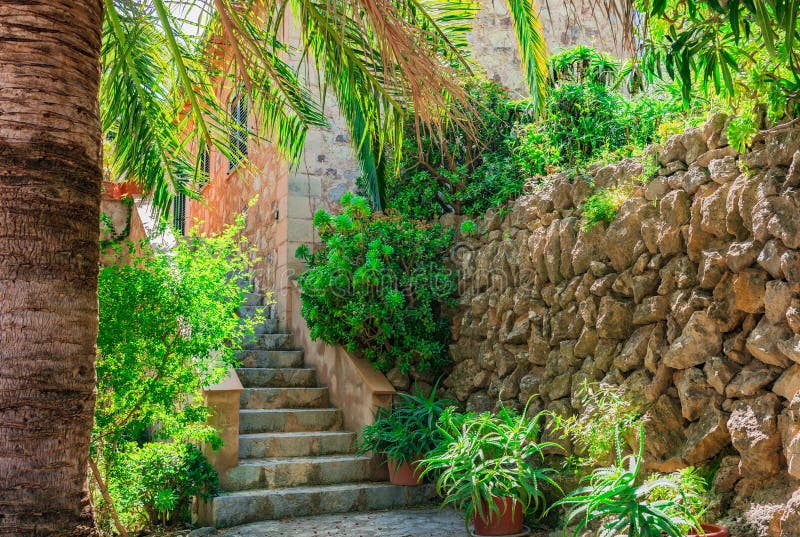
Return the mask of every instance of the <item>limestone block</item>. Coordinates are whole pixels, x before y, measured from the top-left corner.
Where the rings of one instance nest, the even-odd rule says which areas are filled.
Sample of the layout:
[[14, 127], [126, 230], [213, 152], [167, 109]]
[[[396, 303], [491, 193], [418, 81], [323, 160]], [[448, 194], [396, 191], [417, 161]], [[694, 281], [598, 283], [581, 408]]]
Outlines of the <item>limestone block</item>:
[[777, 324], [770, 324], [766, 317], [762, 317], [758, 324], [749, 335], [746, 341], [746, 348], [756, 358], [767, 364], [774, 365], [780, 367], [786, 367], [789, 362], [787, 356], [781, 349], [779, 345], [790, 338], [791, 334], [787, 324], [783, 323]]
[[731, 435], [733, 447], [739, 452], [741, 457], [740, 466], [740, 473], [750, 479], [756, 481], [776, 474], [779, 470], [780, 464], [779, 451], [782, 446], [777, 424], [777, 410], [780, 404], [776, 395], [769, 393], [759, 397], [735, 401], [727, 425]]
[[710, 358], [719, 354], [722, 349], [722, 337], [716, 325], [705, 312], [694, 312], [679, 337], [672, 343], [663, 358], [665, 364], [676, 369], [683, 369], [704, 363]]

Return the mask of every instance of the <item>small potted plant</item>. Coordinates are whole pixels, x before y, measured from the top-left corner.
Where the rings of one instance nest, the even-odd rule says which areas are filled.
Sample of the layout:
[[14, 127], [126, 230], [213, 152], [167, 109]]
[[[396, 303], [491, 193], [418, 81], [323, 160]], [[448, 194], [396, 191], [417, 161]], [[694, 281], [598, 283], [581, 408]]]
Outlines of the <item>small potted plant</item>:
[[700, 524], [696, 515], [698, 507], [703, 500], [697, 488], [681, 485], [682, 481], [673, 477], [655, 476], [642, 482], [640, 476], [644, 443], [643, 432], [640, 426], [640, 448], [638, 454], [623, 457], [617, 438], [616, 463], [610, 467], [598, 468], [583, 480], [588, 484], [574, 491], [564, 498], [553, 504], [550, 509], [563, 506], [568, 510], [564, 522], [565, 528], [574, 524], [573, 537], [581, 535], [590, 525], [599, 524], [599, 537], [616, 537], [623, 535], [630, 537], [692, 537], [697, 535], [716, 537], [727, 537], [728, 531], [713, 525]]
[[538, 509], [544, 506], [545, 496], [544, 487], [550, 487], [560, 492], [560, 488], [551, 477], [557, 471], [544, 465], [545, 451], [560, 448], [556, 443], [540, 442], [543, 413], [530, 418], [502, 407], [498, 414], [459, 414], [450, 409], [446, 410], [439, 423], [444, 439], [440, 447], [434, 450], [422, 462], [424, 473], [434, 472], [438, 474], [436, 485], [437, 491], [444, 499], [444, 505], [451, 505], [464, 511], [466, 524], [473, 522], [475, 535], [495, 536], [520, 534], [523, 529], [524, 516], [531, 508]]
[[390, 482], [397, 485], [414, 486], [422, 483], [422, 470], [417, 462], [422, 458], [441, 441], [441, 432], [436, 425], [444, 409], [452, 403], [448, 401], [437, 401], [435, 397], [436, 392], [435, 387], [427, 397], [418, 391], [415, 395], [400, 393], [391, 409], [380, 408], [373, 423], [364, 427], [360, 436], [359, 449], [360, 454], [371, 452], [383, 455], [387, 458]]
[[[680, 504], [698, 521], [703, 520], [713, 499], [710, 490], [708, 477], [702, 475], [698, 469], [690, 466], [666, 475], [655, 474], [649, 477], [646, 483], [652, 483], [662, 479], [672, 483], [683, 493], [677, 497], [672, 487], [655, 486], [648, 495], [649, 501], [664, 500], [673, 500]], [[695, 527], [684, 525], [680, 527], [687, 537], [696, 537], [700, 535], [707, 537], [728, 537], [729, 533], [726, 527], [700, 521], [699, 526], [702, 531]]]

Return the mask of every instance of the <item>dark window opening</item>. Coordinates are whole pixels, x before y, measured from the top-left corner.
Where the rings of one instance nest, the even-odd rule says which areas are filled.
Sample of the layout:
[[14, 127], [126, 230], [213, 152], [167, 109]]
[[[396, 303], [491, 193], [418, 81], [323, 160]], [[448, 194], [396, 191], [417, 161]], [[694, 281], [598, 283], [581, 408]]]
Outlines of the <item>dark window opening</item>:
[[199, 171], [199, 175], [197, 183], [197, 191], [200, 191], [210, 180], [210, 153], [208, 148], [204, 148], [200, 154]]
[[173, 227], [180, 236], [186, 236], [186, 196], [183, 192], [175, 195], [173, 202]]
[[230, 147], [232, 155], [229, 164], [229, 172], [236, 168], [239, 164], [247, 155], [249, 102], [246, 94], [241, 94], [237, 93], [230, 103], [230, 113], [233, 124], [231, 125], [230, 136]]
[[200, 158], [200, 171], [206, 175], [210, 174], [210, 153], [208, 148], [204, 148], [201, 153]]

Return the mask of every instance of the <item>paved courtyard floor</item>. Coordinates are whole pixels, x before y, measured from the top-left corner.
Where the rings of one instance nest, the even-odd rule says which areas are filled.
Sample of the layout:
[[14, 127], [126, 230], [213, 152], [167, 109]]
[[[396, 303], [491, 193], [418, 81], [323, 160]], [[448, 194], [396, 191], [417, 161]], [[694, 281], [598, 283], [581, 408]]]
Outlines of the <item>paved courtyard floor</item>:
[[245, 525], [221, 531], [218, 535], [228, 537], [468, 537], [463, 520], [459, 514], [449, 509], [413, 509], [382, 512], [329, 515], [279, 521], [261, 522]]
[[[209, 533], [198, 530], [205, 537], [404, 537], [468, 537], [462, 516], [451, 509], [440, 509], [426, 508], [364, 513], [342, 514], [308, 517], [278, 521], [259, 522]], [[563, 532], [533, 531], [529, 537], [562, 537]]]

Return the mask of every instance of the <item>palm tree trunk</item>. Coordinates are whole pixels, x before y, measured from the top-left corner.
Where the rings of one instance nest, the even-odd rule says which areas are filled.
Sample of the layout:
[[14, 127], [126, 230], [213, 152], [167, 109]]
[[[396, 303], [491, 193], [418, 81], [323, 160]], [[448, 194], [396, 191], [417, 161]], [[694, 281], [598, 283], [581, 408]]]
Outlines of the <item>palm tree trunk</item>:
[[0, 0], [0, 535], [92, 535], [95, 531], [87, 481], [87, 462], [94, 407], [95, 372], [94, 365], [98, 315], [97, 292], [101, 142], [98, 101], [102, 15], [102, 0]]

